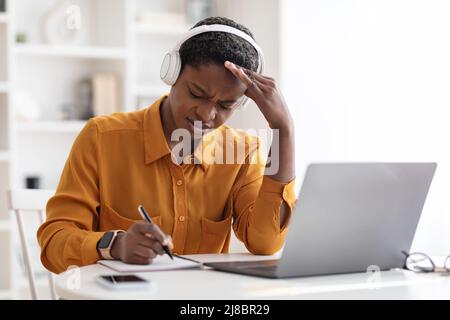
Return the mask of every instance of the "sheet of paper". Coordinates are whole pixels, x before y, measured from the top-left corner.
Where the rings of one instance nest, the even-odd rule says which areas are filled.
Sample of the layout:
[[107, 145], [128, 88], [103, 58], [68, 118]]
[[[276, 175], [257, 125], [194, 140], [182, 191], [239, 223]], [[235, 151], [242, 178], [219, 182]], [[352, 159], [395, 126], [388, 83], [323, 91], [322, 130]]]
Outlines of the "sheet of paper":
[[99, 260], [98, 263], [110, 268], [116, 271], [121, 272], [140, 272], [159, 271], [180, 269], [193, 268], [197, 268], [201, 266], [201, 263], [183, 259], [178, 257], [174, 257], [172, 261], [168, 255], [162, 255], [164, 256], [159, 256], [153, 260], [151, 264], [146, 265], [128, 264], [121, 261], [115, 260]]

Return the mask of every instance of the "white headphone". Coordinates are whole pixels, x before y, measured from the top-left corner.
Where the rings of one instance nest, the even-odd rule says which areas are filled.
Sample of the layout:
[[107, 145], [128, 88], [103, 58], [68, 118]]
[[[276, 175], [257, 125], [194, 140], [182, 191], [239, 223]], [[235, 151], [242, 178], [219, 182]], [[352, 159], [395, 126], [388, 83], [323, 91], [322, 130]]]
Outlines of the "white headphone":
[[[161, 65], [160, 74], [161, 79], [168, 85], [172, 86], [176, 81], [180, 73], [182, 61], [180, 57], [179, 50], [182, 44], [189, 39], [199, 34], [207, 32], [224, 32], [234, 34], [245, 40], [254, 47], [258, 54], [258, 65], [257, 72], [261, 74], [264, 69], [264, 56], [261, 49], [253, 39], [252, 37], [238, 29], [226, 25], [218, 24], [214, 24], [210, 25], [201, 25], [190, 30], [185, 34], [176, 47], [166, 54]], [[245, 96], [239, 105], [242, 106], [246, 104], [249, 98]]]

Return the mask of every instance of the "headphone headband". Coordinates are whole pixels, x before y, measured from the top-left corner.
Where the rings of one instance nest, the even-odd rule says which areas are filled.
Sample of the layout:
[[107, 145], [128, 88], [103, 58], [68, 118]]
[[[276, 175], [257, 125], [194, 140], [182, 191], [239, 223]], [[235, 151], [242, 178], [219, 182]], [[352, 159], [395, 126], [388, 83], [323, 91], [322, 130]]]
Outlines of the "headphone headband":
[[[224, 32], [236, 35], [249, 43], [254, 47], [258, 54], [258, 65], [257, 72], [262, 73], [264, 69], [264, 56], [262, 50], [252, 37], [240, 30], [230, 26], [219, 24], [214, 24], [210, 25], [203, 25], [190, 29], [181, 39], [172, 51], [166, 54], [162, 63], [160, 73], [161, 79], [168, 85], [174, 85], [180, 73], [182, 61], [179, 54], [179, 50], [183, 43], [189, 39], [199, 34], [207, 32]], [[244, 99], [243, 105], [249, 99]]]
[[250, 43], [256, 50], [259, 55], [262, 51], [258, 44], [257, 44], [253, 38], [246, 33], [240, 30], [233, 27], [227, 25], [217, 24], [210, 25], [202, 25], [191, 29], [186, 33], [184, 35], [177, 45], [173, 50], [179, 50], [182, 44], [191, 38], [199, 34], [209, 32], [224, 32], [234, 34]]

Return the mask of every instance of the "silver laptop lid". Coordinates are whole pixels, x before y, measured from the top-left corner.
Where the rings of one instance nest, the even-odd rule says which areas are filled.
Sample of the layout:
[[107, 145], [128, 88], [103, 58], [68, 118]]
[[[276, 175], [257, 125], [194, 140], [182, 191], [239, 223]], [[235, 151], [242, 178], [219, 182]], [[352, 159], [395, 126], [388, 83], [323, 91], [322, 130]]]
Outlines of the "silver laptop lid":
[[300, 276], [357, 272], [362, 272], [372, 265], [378, 266], [382, 270], [403, 266], [404, 257], [400, 251], [410, 249], [419, 219], [436, 167], [436, 163], [344, 163], [340, 164], [313, 164], [308, 167], [289, 229], [284, 250], [277, 272], [278, 276]]

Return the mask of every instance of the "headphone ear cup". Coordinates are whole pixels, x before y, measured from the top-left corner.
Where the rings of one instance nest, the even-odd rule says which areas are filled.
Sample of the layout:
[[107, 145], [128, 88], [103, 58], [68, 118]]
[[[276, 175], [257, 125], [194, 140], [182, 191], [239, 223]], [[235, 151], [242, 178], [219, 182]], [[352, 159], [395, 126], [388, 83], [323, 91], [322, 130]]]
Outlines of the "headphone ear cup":
[[181, 59], [177, 50], [173, 50], [166, 54], [163, 60], [160, 71], [160, 77], [163, 81], [165, 83], [170, 86], [174, 85], [179, 75], [181, 67]]

